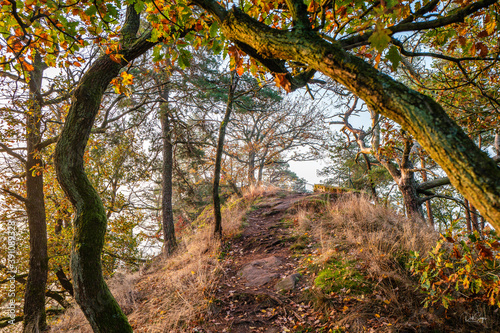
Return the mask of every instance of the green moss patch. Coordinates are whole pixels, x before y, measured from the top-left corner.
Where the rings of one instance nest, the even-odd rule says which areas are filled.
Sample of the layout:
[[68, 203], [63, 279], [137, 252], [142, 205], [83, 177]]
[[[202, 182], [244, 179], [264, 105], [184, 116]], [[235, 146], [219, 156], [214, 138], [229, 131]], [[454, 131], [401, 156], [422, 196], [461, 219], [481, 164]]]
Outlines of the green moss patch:
[[356, 260], [333, 259], [329, 261], [325, 267], [319, 271], [317, 276], [314, 281], [315, 286], [325, 293], [340, 292], [348, 292], [354, 294], [361, 294], [368, 293], [372, 291], [371, 285], [355, 266]]

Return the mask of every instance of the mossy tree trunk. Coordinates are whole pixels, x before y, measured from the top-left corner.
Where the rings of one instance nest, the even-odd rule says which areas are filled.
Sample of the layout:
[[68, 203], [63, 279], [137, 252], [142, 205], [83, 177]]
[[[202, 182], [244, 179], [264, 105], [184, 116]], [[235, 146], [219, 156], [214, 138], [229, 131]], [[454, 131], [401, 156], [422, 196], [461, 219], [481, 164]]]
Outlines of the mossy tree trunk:
[[456, 187], [482, 214], [495, 228], [500, 230], [500, 170], [492, 159], [472, 142], [458, 125], [448, 116], [443, 108], [431, 98], [411, 89], [379, 71], [367, 62], [347, 52], [339, 42], [327, 42], [316, 32], [307, 28], [288, 31], [273, 29], [255, 20], [236, 8], [228, 11], [214, 1], [206, 0], [194, 0], [192, 1], [212, 14], [218, 21], [224, 36], [242, 47], [254, 56], [264, 59], [278, 59], [294, 61], [308, 65], [312, 69], [321, 72], [344, 86], [366, 102], [368, 107], [398, 123], [414, 137], [447, 174], [452, 185]]
[[171, 119], [168, 100], [169, 94], [167, 83], [160, 84], [160, 119], [162, 130], [163, 153], [162, 172], [162, 224], [164, 239], [163, 252], [166, 257], [173, 253], [177, 246], [175, 235], [172, 200], [173, 189], [172, 188], [173, 152]]
[[235, 71], [231, 71], [231, 76], [229, 88], [228, 97], [225, 114], [220, 126], [219, 133], [214, 170], [213, 186], [212, 191], [214, 211], [214, 218], [215, 222], [214, 227], [214, 233], [217, 237], [222, 238], [222, 220], [220, 199], [219, 192], [221, 170], [222, 158], [226, 129], [229, 122], [233, 107], [234, 95], [238, 81]]
[[34, 69], [30, 74], [29, 90], [30, 94], [30, 102], [29, 111], [26, 116], [27, 146], [26, 173], [26, 199], [25, 204], [28, 223], [30, 242], [29, 267], [24, 299], [23, 333], [37, 333], [46, 329], [45, 300], [45, 293], [48, 270], [47, 237], [43, 182], [43, 161], [37, 147], [41, 141], [41, 123], [43, 98], [41, 92], [42, 78], [45, 65], [37, 52], [33, 64]]
[[73, 223], [73, 236], [71, 252], [71, 269], [75, 298], [95, 332], [112, 332], [121, 333], [132, 332], [132, 329], [116, 301], [110, 292], [103, 278], [101, 256], [107, 224], [106, 213], [101, 200], [85, 174], [83, 157], [88, 139], [104, 93], [112, 79], [117, 76], [122, 68], [154, 46], [155, 44], [148, 41], [151, 35], [145, 35], [138, 39], [135, 37], [139, 27], [140, 19], [133, 6], [127, 7], [126, 20], [122, 30], [122, 51], [123, 59], [119, 62], [115, 62], [107, 55], [103, 55], [96, 60], [81, 79], [72, 97], [72, 102], [59, 140], [55, 152], [55, 163], [58, 181], [75, 208], [75, 215]]

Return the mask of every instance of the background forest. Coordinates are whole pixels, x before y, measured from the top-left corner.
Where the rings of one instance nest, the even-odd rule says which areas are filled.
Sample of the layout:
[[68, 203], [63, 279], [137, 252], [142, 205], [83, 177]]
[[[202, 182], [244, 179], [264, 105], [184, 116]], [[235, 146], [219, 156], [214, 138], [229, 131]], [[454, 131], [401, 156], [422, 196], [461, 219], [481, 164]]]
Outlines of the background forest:
[[271, 186], [293, 192], [310, 192], [314, 186], [290, 168], [289, 161], [323, 161], [324, 166], [318, 173], [327, 192], [355, 192], [367, 197], [366, 204], [389, 209], [427, 229], [429, 234], [442, 236], [431, 254], [408, 251], [408, 264], [419, 280], [428, 305], [436, 304], [447, 307], [456, 300], [449, 293], [450, 288], [496, 308], [500, 304], [499, 243], [495, 230], [500, 226], [500, 126], [498, 76], [500, 22], [498, 1], [439, 0], [383, 1], [204, 1], [3, 1], [0, 16], [0, 244], [0, 303], [5, 311], [0, 317], [0, 328], [23, 320], [23, 332], [38, 332], [47, 328], [47, 318], [78, 304], [95, 332], [129, 332], [133, 331], [104, 281], [121, 272], [137, 271], [156, 258], [168, 258], [179, 250], [180, 239], [204, 226], [199, 220], [213, 211], [213, 217], [206, 221], [219, 241], [227, 236], [221, 210], [259, 186]]

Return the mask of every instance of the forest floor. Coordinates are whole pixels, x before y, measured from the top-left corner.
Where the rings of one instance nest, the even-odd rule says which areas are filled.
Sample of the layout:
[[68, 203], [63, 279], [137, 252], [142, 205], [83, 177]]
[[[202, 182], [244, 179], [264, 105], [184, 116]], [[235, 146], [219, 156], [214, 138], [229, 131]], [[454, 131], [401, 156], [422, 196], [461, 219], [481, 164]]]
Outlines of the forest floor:
[[255, 332], [265, 332], [270, 333], [292, 331], [297, 331], [300, 326], [314, 327], [317, 319], [311, 307], [304, 302], [303, 291], [308, 289], [307, 277], [303, 276], [300, 257], [318, 251], [310, 244], [301, 244], [302, 255], [298, 256], [291, 249], [298, 239], [292, 224], [286, 217], [287, 211], [305, 198], [306, 194], [293, 194], [283, 197], [272, 197], [254, 205], [247, 216], [246, 227], [238, 238], [227, 242], [224, 251], [226, 265], [223, 278], [215, 294], [210, 318], [199, 330], [206, 332], [232, 332], [236, 333]]
[[[224, 243], [221, 256], [224, 262], [224, 273], [213, 296], [210, 309], [202, 324], [191, 331], [208, 333], [223, 332], [241, 333], [260, 332], [271, 333], [294, 332], [498, 332], [498, 314], [476, 305], [460, 306], [447, 310], [442, 307], [424, 308], [422, 295], [414, 278], [397, 260], [397, 248], [422, 250], [435, 243], [435, 232], [384, 209], [347, 194], [343, 204], [334, 209], [337, 213], [327, 212], [339, 199], [339, 195], [279, 193], [258, 198], [247, 213], [243, 231], [239, 236]], [[326, 227], [337, 231], [322, 236], [319, 225], [336, 214], [339, 220], [330, 222], [338, 224], [338, 229], [332, 225]], [[339, 225], [350, 219], [354, 221], [353, 225]]]

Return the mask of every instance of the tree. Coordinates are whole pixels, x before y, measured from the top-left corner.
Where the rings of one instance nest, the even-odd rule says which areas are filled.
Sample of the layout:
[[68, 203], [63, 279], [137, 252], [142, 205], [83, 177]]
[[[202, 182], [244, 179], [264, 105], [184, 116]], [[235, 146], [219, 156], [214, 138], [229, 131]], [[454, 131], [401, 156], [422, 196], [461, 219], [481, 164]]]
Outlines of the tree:
[[175, 235], [174, 221], [172, 203], [172, 188], [173, 166], [173, 154], [172, 131], [172, 115], [169, 109], [169, 89], [168, 82], [162, 82], [161, 78], [156, 80], [156, 84], [157, 82], [160, 101], [160, 112], [159, 116], [162, 130], [162, 140], [163, 146], [162, 153], [163, 157], [162, 170], [162, 223], [164, 240], [163, 251], [166, 256], [171, 255], [175, 250], [177, 246]]
[[103, 247], [107, 219], [103, 205], [98, 194], [87, 177], [84, 168], [83, 155], [88, 138], [104, 92], [113, 78], [117, 76], [122, 67], [154, 46], [148, 34], [136, 38], [139, 27], [139, 15], [133, 6], [128, 6], [126, 20], [121, 31], [122, 37], [121, 41], [123, 58], [115, 61], [107, 54], [100, 56], [83, 76], [73, 95], [73, 102], [70, 108], [59, 140], [56, 147], [55, 156], [56, 169], [59, 183], [75, 207], [74, 230], [71, 257], [72, 273], [76, 299], [90, 323], [95, 332], [133, 332], [125, 316], [111, 294], [102, 276], [101, 252]]
[[385, 169], [375, 160], [369, 155], [359, 153], [359, 147], [355, 141], [345, 142], [346, 136], [340, 133], [335, 133], [331, 139], [332, 142], [329, 146], [329, 165], [325, 167], [318, 172], [318, 176], [327, 177], [324, 181], [325, 184], [351, 188], [365, 191], [373, 196], [374, 199], [379, 199], [384, 190], [392, 179]]
[[[226, 148], [226, 154], [246, 166], [248, 178], [248, 184], [254, 184], [263, 180], [263, 169], [279, 162], [284, 163], [291, 161], [301, 161], [315, 159], [320, 155], [319, 151], [324, 147], [326, 127], [324, 113], [315, 106], [311, 106], [298, 99], [294, 100], [285, 99], [269, 100], [264, 99], [256, 105], [249, 107], [236, 106], [240, 112], [236, 112], [230, 125], [230, 130], [228, 134], [229, 142]], [[256, 179], [255, 171], [259, 172]]]
[[[348, 111], [341, 115], [342, 121], [332, 123], [343, 124], [343, 131], [351, 142], [350, 137], [352, 135], [359, 148], [359, 153], [374, 156], [378, 163], [384, 167], [389, 173], [398, 187], [403, 197], [405, 210], [408, 216], [423, 219], [422, 203], [417, 192], [417, 183], [415, 177], [415, 168], [411, 156], [414, 143], [412, 138], [403, 132], [399, 132], [390, 122], [385, 121], [377, 114], [371, 111], [372, 126], [369, 132], [359, 128], [354, 128], [349, 121], [350, 116], [356, 111], [358, 98], [354, 98], [353, 104]], [[381, 126], [384, 131], [385, 142], [381, 142]], [[371, 135], [371, 146], [367, 146], [365, 140]], [[401, 151], [401, 155], [396, 151]]]
[[[48, 270], [47, 237], [47, 224], [44, 194], [44, 175], [46, 168], [46, 158], [43, 151], [55, 142], [57, 129], [48, 124], [56, 119], [47, 109], [61, 103], [69, 97], [67, 92], [62, 92], [56, 78], [50, 81], [44, 78], [44, 72], [47, 67], [39, 51], [35, 50], [30, 62], [24, 62], [25, 66], [32, 66], [32, 71], [19, 73], [14, 70], [1, 72], [1, 76], [5, 78], [3, 83], [9, 88], [16, 87], [22, 88], [11, 90], [11, 100], [3, 109], [1, 122], [5, 127], [5, 136], [0, 138], [0, 152], [21, 163], [23, 170], [12, 170], [8, 172], [10, 176], [6, 184], [2, 185], [1, 192], [14, 198], [23, 204], [26, 212], [30, 240], [29, 253], [29, 268], [25, 286], [24, 317], [24, 332], [38, 332], [46, 328], [45, 311], [45, 300]], [[16, 124], [24, 126], [25, 135], [15, 135]], [[24, 188], [20, 192], [12, 185], [21, 179]], [[52, 83], [50, 89], [44, 89], [43, 84], [48, 81]], [[27, 96], [22, 92], [27, 89]], [[67, 87], [71, 91], [71, 83]], [[26, 118], [21, 119], [19, 115]]]
[[[470, 140], [461, 129], [432, 98], [417, 92], [381, 73], [373, 66], [349, 51], [361, 46], [372, 45], [382, 53], [397, 33], [411, 31], [422, 31], [439, 28], [452, 30], [458, 24], [471, 16], [478, 17], [493, 9], [496, 0], [485, 0], [473, 2], [463, 7], [446, 7], [437, 14], [438, 18], [433, 15], [425, 16], [439, 7], [439, 1], [430, 1], [415, 11], [412, 10], [413, 1], [396, 6], [394, 2], [381, 2], [369, 7], [364, 2], [349, 4], [337, 4], [344, 6], [331, 9], [330, 2], [321, 4], [311, 0], [309, 8], [301, 0], [285, 0], [286, 11], [282, 2], [276, 4], [280, 8], [265, 6], [254, 8], [254, 17], [235, 7], [230, 10], [214, 1], [206, 0], [193, 0], [195, 4], [209, 12], [217, 21], [222, 34], [237, 45], [243, 51], [260, 62], [269, 69], [283, 76], [284, 61], [305, 64], [309, 70], [319, 71], [333, 79], [364, 100], [369, 108], [397, 122], [409, 133], [417, 139], [422, 146], [447, 174], [452, 184], [471, 201], [496, 228], [500, 228], [500, 186], [498, 182], [500, 172], [495, 163]], [[258, 17], [266, 17], [271, 11], [277, 16], [278, 11], [283, 15], [274, 22], [260, 22]], [[343, 19], [343, 24], [336, 23], [334, 19]], [[318, 34], [319, 28], [327, 33]], [[353, 33], [339, 39], [346, 33]], [[370, 28], [375, 24], [375, 29]]]
[[234, 101], [234, 94], [240, 78], [236, 75], [235, 71], [231, 71], [231, 76], [228, 93], [226, 110], [222, 121], [220, 127], [216, 152], [213, 181], [213, 195], [214, 217], [215, 221], [214, 228], [214, 234], [220, 238], [222, 238], [222, 224], [221, 226], [222, 218], [219, 190], [221, 167], [224, 144], [225, 134], [228, 123], [229, 123]]

